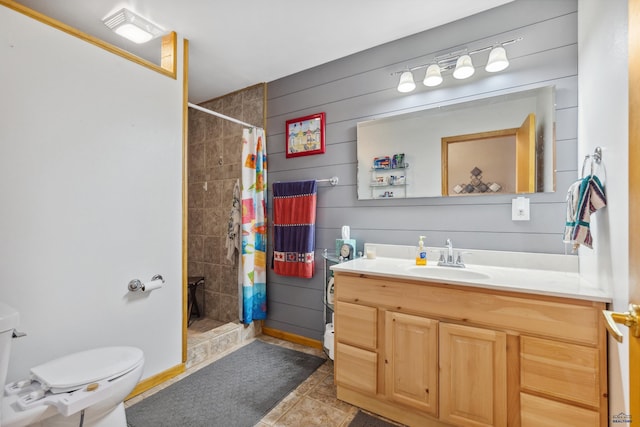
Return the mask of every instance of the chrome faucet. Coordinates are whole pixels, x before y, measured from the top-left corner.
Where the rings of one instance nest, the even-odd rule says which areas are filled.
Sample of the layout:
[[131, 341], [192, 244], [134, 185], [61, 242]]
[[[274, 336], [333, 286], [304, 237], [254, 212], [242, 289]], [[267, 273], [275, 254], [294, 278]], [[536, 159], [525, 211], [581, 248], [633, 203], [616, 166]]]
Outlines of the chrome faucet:
[[447, 252], [447, 260], [446, 258], [447, 263], [453, 263], [453, 259], [454, 255], [453, 245], [451, 239], [448, 238], [446, 241]]
[[454, 260], [454, 250], [452, 241], [448, 238], [446, 241], [447, 254], [445, 258], [444, 253], [441, 253], [439, 261], [437, 266], [442, 266], [464, 268], [465, 266], [462, 260], [461, 254], [459, 252], [457, 259]]

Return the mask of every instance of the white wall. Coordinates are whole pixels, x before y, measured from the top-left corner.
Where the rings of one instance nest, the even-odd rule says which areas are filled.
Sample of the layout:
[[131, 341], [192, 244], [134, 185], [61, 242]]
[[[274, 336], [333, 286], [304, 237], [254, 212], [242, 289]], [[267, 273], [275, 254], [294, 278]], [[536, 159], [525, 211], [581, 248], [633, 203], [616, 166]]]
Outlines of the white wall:
[[[579, 130], [578, 147], [580, 163], [586, 154], [592, 154], [596, 146], [602, 147], [604, 168], [597, 171], [599, 176], [605, 178], [608, 206], [593, 216], [594, 250], [580, 248], [580, 273], [590, 280], [614, 291], [613, 309], [617, 311], [626, 311], [628, 306], [628, 158], [628, 76], [627, 1], [579, 0]], [[628, 347], [609, 338], [610, 414], [628, 413]], [[629, 330], [621, 327], [624, 334]]]
[[[145, 353], [145, 378], [181, 363], [181, 216], [182, 76], [174, 80], [6, 8], [0, 8], [0, 121], [0, 300], [20, 311], [20, 328], [28, 336], [14, 341], [8, 381], [27, 376], [29, 367], [67, 353], [100, 346], [129, 345], [140, 347]], [[131, 295], [126, 288], [130, 279], [148, 280], [155, 274], [162, 274], [166, 281], [164, 288], [145, 295]]]

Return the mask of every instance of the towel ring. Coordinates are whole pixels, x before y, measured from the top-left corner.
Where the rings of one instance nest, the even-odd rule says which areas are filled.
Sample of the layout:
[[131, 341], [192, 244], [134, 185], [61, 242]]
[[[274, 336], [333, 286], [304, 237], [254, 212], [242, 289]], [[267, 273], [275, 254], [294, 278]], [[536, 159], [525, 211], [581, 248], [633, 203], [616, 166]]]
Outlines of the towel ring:
[[585, 179], [585, 169], [587, 165], [587, 160], [590, 160], [590, 176], [594, 176], [594, 164], [600, 166], [602, 159], [602, 150], [599, 146], [595, 148], [594, 153], [590, 155], [586, 155], [583, 161], [582, 169], [581, 173], [581, 177]]

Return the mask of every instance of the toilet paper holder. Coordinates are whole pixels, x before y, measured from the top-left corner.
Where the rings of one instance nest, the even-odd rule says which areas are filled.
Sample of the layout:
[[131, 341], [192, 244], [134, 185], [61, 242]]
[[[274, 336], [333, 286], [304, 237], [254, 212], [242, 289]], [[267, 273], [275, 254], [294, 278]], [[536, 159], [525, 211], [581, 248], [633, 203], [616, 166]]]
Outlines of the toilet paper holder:
[[[128, 284], [128, 290], [132, 292], [150, 290], [154, 289], [160, 286], [146, 287], [149, 285], [144, 283], [138, 279], [132, 279]], [[152, 277], [151, 282], [155, 281], [160, 280], [162, 284], [164, 284], [164, 280], [161, 274], [157, 274]]]

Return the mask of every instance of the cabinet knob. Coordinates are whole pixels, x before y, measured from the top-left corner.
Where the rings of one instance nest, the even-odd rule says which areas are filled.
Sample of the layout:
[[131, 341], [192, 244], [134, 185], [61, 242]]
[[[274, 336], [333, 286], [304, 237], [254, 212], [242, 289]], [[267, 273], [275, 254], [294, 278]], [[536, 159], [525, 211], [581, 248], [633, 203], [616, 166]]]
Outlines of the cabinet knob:
[[631, 335], [637, 338], [640, 337], [640, 305], [630, 304], [629, 307], [629, 311], [622, 313], [605, 310], [602, 311], [605, 321], [605, 326], [614, 339], [621, 343], [623, 342], [623, 336], [616, 324], [623, 324], [630, 328]]

